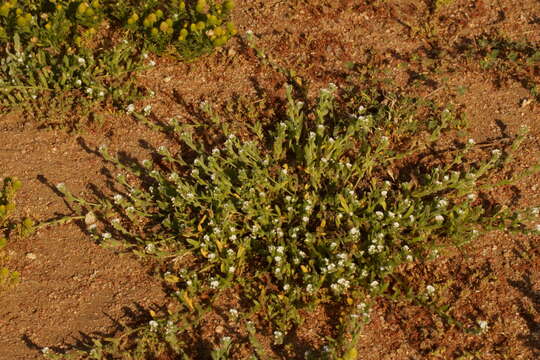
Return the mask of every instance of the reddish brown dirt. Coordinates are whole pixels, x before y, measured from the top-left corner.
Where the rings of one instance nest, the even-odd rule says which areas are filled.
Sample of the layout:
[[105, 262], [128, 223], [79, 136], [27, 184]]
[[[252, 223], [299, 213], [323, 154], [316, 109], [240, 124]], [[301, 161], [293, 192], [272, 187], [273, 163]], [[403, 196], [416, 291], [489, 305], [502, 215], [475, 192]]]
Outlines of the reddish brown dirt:
[[[430, 1], [301, 1], [238, 1], [233, 19], [241, 32], [252, 29], [260, 47], [279, 64], [296, 71], [316, 89], [330, 82], [345, 84], [345, 62], [374, 67], [367, 75], [394, 80], [386, 87], [402, 93], [422, 95], [442, 103], [449, 103], [467, 114], [470, 133], [479, 143], [514, 134], [521, 125], [529, 125], [531, 132], [513, 167], [518, 170], [533, 164], [540, 154], [540, 107], [527, 89], [507, 72], [481, 69], [480, 58], [466, 55], [460, 45], [482, 34], [498, 34], [512, 40], [528, 42], [540, 46], [540, 3], [527, 0], [455, 0], [430, 15]], [[449, 327], [420, 307], [381, 301], [374, 312], [372, 322], [363, 333], [359, 344], [361, 359], [532, 359], [540, 357], [540, 269], [538, 239], [494, 233], [468, 246], [468, 255], [450, 254], [441, 261], [414, 269], [415, 278], [448, 288], [444, 295], [453, 306], [455, 317], [469, 325], [478, 320], [487, 320], [490, 328], [487, 334], [479, 336], [466, 335], [462, 330]], [[0, 296], [0, 359], [39, 359], [38, 346], [68, 346], [84, 339], [84, 334], [115, 331], [114, 321], [127, 318], [121, 309], [164, 305], [166, 300], [159, 283], [148, 275], [148, 270], [130, 256], [120, 256], [96, 245], [74, 224], [41, 231], [30, 238], [17, 240], [7, 248], [13, 254], [10, 267], [22, 272], [22, 284]], [[146, 157], [152, 147], [167, 144], [167, 140], [126, 118], [109, 118], [103, 128], [85, 130], [79, 137], [61, 132], [36, 130], [31, 123], [22, 127], [15, 116], [0, 121], [0, 176], [17, 176], [25, 183], [18, 199], [19, 212], [40, 219], [49, 219], [69, 210], [53, 189], [55, 183], [63, 182], [76, 193], [91, 193], [90, 183], [109, 193], [103, 168], [108, 168], [92, 150], [101, 143], [108, 143], [113, 151], [123, 151], [139, 160]], [[222, 104], [232, 96], [256, 99], [265, 94], [281, 96], [284, 78], [259, 63], [243, 41], [234, 40], [225, 49], [192, 63], [181, 64], [165, 59], [157, 59], [157, 67], [140, 76], [140, 81], [157, 93], [146, 102], [153, 105], [156, 118], [164, 121], [173, 116], [192, 118], [200, 100]], [[502, 189], [494, 195], [508, 203], [512, 193], [517, 194], [516, 207], [540, 203], [539, 175], [518, 182], [515, 189]], [[308, 320], [301, 332], [317, 346], [322, 343], [324, 334], [309, 330], [318, 320]], [[536, 83], [540, 83], [539, 71], [529, 74]], [[37, 257], [29, 260], [29, 252]], [[533, 100], [523, 107], [524, 100]]]

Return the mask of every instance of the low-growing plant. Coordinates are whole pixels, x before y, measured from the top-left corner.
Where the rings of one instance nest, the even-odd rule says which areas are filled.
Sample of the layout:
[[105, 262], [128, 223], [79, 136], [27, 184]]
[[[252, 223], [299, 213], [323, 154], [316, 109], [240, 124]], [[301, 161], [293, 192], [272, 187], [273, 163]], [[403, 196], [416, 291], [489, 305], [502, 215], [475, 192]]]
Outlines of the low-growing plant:
[[[60, 125], [72, 128], [77, 126], [79, 119], [87, 115], [98, 104], [109, 104], [117, 108], [122, 108], [141, 97], [145, 94], [137, 86], [131, 74], [146, 68], [137, 58], [136, 50], [128, 44], [121, 43], [113, 48], [98, 52], [83, 50], [76, 54], [66, 53], [60, 56], [31, 44], [23, 48], [16, 34], [12, 48], [6, 46], [5, 57], [0, 60], [0, 105], [4, 111], [24, 109], [27, 115], [46, 125]], [[65, 119], [53, 115], [63, 114], [70, 115]]]
[[[158, 149], [160, 161], [144, 160], [141, 164], [121, 162], [104, 147], [99, 149], [103, 157], [115, 164], [120, 172], [115, 180], [123, 190], [110, 199], [86, 199], [74, 196], [63, 183], [57, 187], [83, 213], [97, 214], [105, 223], [105, 229], [99, 231], [94, 223], [89, 228], [103, 244], [123, 246], [144, 257], [153, 257], [166, 264], [165, 280], [173, 287], [187, 314], [212, 307], [213, 301], [231, 290], [241, 296], [241, 309], [231, 309], [240, 323], [256, 322], [259, 331], [273, 334], [275, 348], [288, 352], [287, 337], [303, 324], [302, 312], [330, 304], [340, 313], [340, 331], [323, 357], [354, 359], [358, 331], [369, 318], [370, 305], [379, 297], [410, 299], [433, 310], [447, 320], [452, 321], [448, 308], [436, 305], [437, 284], [408, 284], [400, 274], [407, 271], [408, 265], [427, 261], [439, 257], [442, 249], [465, 244], [487, 231], [496, 230], [538, 234], [540, 227], [533, 223], [539, 208], [516, 210], [479, 198], [495, 187], [510, 184], [518, 178], [538, 170], [538, 166], [507, 179], [492, 183], [489, 176], [508, 163], [526, 134], [522, 131], [506, 149], [495, 148], [486, 158], [479, 151], [471, 138], [462, 145], [431, 158], [431, 149], [455, 119], [450, 111], [444, 110], [426, 122], [400, 109], [401, 98], [372, 98], [366, 93], [346, 99], [336, 99], [337, 86], [329, 85], [311, 105], [298, 100], [288, 86], [286, 113], [268, 126], [257, 120], [248, 127], [249, 135], [240, 136], [204, 102], [201, 106], [212, 122], [184, 124], [174, 119], [166, 130], [174, 132], [180, 140], [181, 147], [177, 152], [164, 147]], [[213, 127], [222, 133], [211, 149], [195, 139]], [[148, 122], [142, 113], [134, 115]]]
[[467, 55], [477, 59], [482, 69], [487, 70], [491, 70], [496, 77], [498, 83], [504, 82], [509, 78], [519, 82], [525, 88], [536, 98], [536, 100], [540, 99], [540, 91], [538, 87], [537, 75], [540, 64], [540, 50], [536, 44], [524, 41], [519, 42], [510, 40], [499, 34], [485, 34], [475, 39], [466, 51]]
[[[231, 0], [218, 2], [211, 0], [186, 1], [178, 0], [164, 2], [160, 1], [125, 0], [121, 1], [99, 0], [88, 1], [80, 0], [11, 0], [0, 3], [0, 52], [2, 59], [0, 66], [0, 111], [9, 111], [23, 107], [28, 113], [26, 118], [56, 119], [56, 123], [72, 128], [98, 104], [104, 105], [109, 104], [118, 109], [142, 96], [144, 92], [136, 86], [133, 74], [156, 63], [152, 60], [146, 60], [149, 52], [173, 55], [185, 60], [197, 57], [225, 44], [236, 32], [234, 25], [228, 21], [233, 5]], [[70, 121], [76, 124], [65, 124]]]
[[24, 235], [31, 231], [34, 223], [29, 219], [25, 219], [19, 223], [16, 222], [11, 219], [13, 211], [15, 210], [15, 203], [14, 198], [16, 193], [22, 185], [20, 181], [14, 178], [7, 177], [3, 181], [2, 188], [0, 188], [0, 291], [11, 287], [17, 284], [20, 279], [20, 274], [16, 271], [12, 271], [5, 266], [5, 263], [8, 259], [8, 255], [5, 250], [8, 242], [9, 235], [15, 230]]
[[236, 34], [236, 29], [233, 23], [226, 22], [234, 6], [233, 0], [225, 0], [221, 2], [202, 0], [193, 1], [175, 0], [165, 2], [154, 0], [150, 1], [132, 0], [124, 0], [114, 5], [112, 13], [117, 19], [128, 31], [129, 37], [151, 51], [160, 53], [166, 50], [170, 53], [175, 53], [187, 59], [209, 52], [216, 47], [224, 45], [230, 38]]

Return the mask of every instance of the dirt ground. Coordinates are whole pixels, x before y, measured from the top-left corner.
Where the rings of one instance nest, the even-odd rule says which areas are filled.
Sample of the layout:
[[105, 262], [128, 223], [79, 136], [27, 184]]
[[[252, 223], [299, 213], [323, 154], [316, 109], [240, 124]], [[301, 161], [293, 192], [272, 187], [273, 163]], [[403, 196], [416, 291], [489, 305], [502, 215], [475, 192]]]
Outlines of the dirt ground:
[[[527, 125], [531, 131], [513, 166], [517, 171], [533, 164], [540, 158], [540, 104], [526, 87], [524, 79], [540, 85], [540, 67], [483, 69], [479, 63], [483, 56], [469, 53], [464, 43], [477, 49], [476, 39], [483, 35], [532, 44], [540, 50], [540, 2], [528, 0], [380, 1], [359, 1], [293, 0], [285, 1], [237, 0], [233, 19], [241, 34], [253, 30], [259, 46], [280, 65], [294, 69], [316, 89], [329, 83], [344, 84], [347, 76], [370, 85], [374, 78], [388, 78], [393, 91], [423, 96], [441, 103], [449, 103], [467, 115], [470, 133], [478, 142], [492, 143], [516, 133], [521, 125]], [[380, 301], [360, 341], [360, 359], [540, 359], [540, 249], [537, 238], [494, 233], [470, 245], [469, 257], [456, 253], [418, 270], [417, 278], [435, 277], [438, 287], [447, 286], [446, 296], [459, 320], [479, 319], [488, 321], [489, 329], [485, 335], [471, 335], [443, 324], [427, 311], [414, 306]], [[98, 246], [75, 224], [43, 229], [31, 237], [10, 243], [11, 268], [21, 272], [22, 283], [0, 295], [0, 360], [40, 359], [40, 347], [63, 348], [78, 344], [90, 335], [115, 333], [119, 321], [132, 321], [139, 311], [162, 307], [167, 301], [159, 281], [153, 278], [150, 270], [131, 256], [118, 254]], [[42, 129], [11, 114], [0, 119], [0, 176], [17, 176], [24, 185], [17, 198], [18, 212], [39, 219], [50, 219], [70, 211], [53, 186], [62, 181], [75, 193], [91, 193], [96, 188], [108, 192], [107, 173], [110, 169], [95, 153], [96, 146], [106, 143], [113, 152], [121, 151], [139, 161], [149, 156], [152, 149], [171, 141], [126, 117], [109, 116], [101, 127], [91, 125], [78, 134]], [[144, 103], [152, 104], [155, 118], [165, 120], [174, 116], [189, 117], [202, 99], [222, 106], [229, 99], [257, 99], [264, 95], [283, 96], [284, 78], [259, 63], [243, 40], [236, 39], [220, 51], [191, 63], [180, 63], [167, 59], [155, 59], [158, 65], [140, 76], [141, 82], [157, 94]], [[539, 176], [535, 175], [495, 195], [507, 203], [516, 206], [540, 205]], [[347, 71], [346, 63], [354, 63], [358, 72]], [[445, 4], [436, 9], [431, 4]]]

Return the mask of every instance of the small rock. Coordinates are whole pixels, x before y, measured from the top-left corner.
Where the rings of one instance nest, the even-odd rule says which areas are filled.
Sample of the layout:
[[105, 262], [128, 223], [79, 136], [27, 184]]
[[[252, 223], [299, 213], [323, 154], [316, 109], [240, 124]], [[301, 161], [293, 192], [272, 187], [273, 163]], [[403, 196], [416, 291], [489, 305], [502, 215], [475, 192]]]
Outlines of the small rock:
[[96, 220], [96, 217], [94, 213], [92, 212], [88, 212], [85, 217], [85, 224], [88, 226], [95, 224]]
[[530, 98], [526, 98], [521, 101], [521, 107], [525, 107], [529, 105], [530, 103], [531, 105], [532, 99]]

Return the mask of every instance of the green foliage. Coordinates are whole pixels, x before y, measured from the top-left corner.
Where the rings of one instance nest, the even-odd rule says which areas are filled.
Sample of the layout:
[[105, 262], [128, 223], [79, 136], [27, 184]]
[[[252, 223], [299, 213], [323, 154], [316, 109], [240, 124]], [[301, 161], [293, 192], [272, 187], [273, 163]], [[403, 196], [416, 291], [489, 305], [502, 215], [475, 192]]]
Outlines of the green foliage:
[[[16, 34], [13, 49], [6, 48], [5, 56], [0, 62], [0, 105], [6, 111], [23, 107], [28, 115], [46, 125], [63, 125], [74, 128], [81, 117], [86, 115], [97, 103], [110, 104], [120, 109], [143, 95], [130, 74], [143, 69], [142, 64], [137, 60], [135, 49], [129, 45], [122, 43], [112, 48], [94, 53], [87, 49], [83, 49], [77, 54], [69, 53], [55, 54], [31, 44], [27, 48], [22, 48]], [[52, 116], [59, 113], [70, 115], [65, 119]]]
[[150, 51], [161, 53], [171, 47], [181, 56], [188, 59], [209, 52], [214, 48], [224, 45], [236, 32], [234, 25], [226, 21], [233, 7], [232, 1], [228, 0], [221, 2], [199, 0], [195, 2], [176, 0], [165, 2], [159, 1], [123, 0], [116, 3], [112, 9], [112, 14], [128, 31], [128, 36]]
[[536, 73], [540, 64], [540, 48], [535, 44], [523, 41], [519, 42], [510, 40], [498, 34], [484, 35], [475, 40], [475, 45], [466, 50], [469, 55], [477, 58], [482, 69], [487, 70], [491, 70], [497, 77], [498, 82], [502, 82], [510, 78], [521, 83], [524, 88], [528, 89], [538, 102], [540, 98], [540, 90], [535, 79]]
[[[11, 231], [16, 228], [16, 224], [11, 221], [11, 214], [15, 209], [15, 205], [14, 198], [17, 191], [21, 186], [21, 182], [19, 180], [12, 178], [4, 178], [3, 185], [0, 191], [0, 291], [11, 287], [15, 285], [19, 282], [20, 274], [16, 271], [12, 271], [5, 267], [4, 265], [7, 260], [8, 256], [4, 248], [7, 246], [7, 237]], [[25, 232], [34, 224], [29, 220], [25, 220], [19, 227], [20, 230]]]
[[142, 91], [135, 86], [133, 74], [144, 69], [148, 53], [168, 54], [187, 60], [210, 52], [217, 47], [224, 45], [236, 32], [234, 25], [228, 21], [233, 5], [231, 0], [194, 2], [181, 0], [163, 1], [124, 0], [120, 1], [102, 0], [85, 1], [77, 0], [9, 0], [0, 3], [0, 52], [2, 59], [0, 63], [0, 111], [10, 111], [15, 108], [24, 108], [28, 118], [48, 119], [43, 123], [50, 125], [50, 118], [60, 118], [58, 123], [74, 128], [69, 119], [86, 117], [96, 105], [110, 105], [119, 110], [143, 95]]
[[[212, 122], [183, 124], [173, 119], [168, 129], [179, 138], [181, 147], [178, 152], [159, 147], [160, 162], [123, 163], [101, 146], [100, 153], [118, 168], [117, 184], [123, 190], [112, 198], [92, 201], [74, 196], [62, 183], [57, 187], [83, 214], [89, 211], [106, 221], [101, 232], [93, 225], [89, 228], [105, 245], [128, 247], [141, 256], [155, 258], [166, 263], [164, 279], [173, 288], [184, 314], [200, 314], [213, 308], [215, 299], [232, 291], [240, 296], [242, 309], [230, 309], [231, 316], [249, 329], [251, 321], [256, 321], [261, 331], [273, 333], [275, 348], [287, 349], [287, 336], [303, 324], [301, 312], [330, 304], [340, 313], [340, 336], [329, 340], [329, 353], [345, 359], [354, 358], [356, 340], [362, 324], [369, 320], [369, 305], [379, 296], [397, 299], [412, 299], [447, 318], [452, 317], [433, 303], [437, 292], [436, 284], [408, 284], [401, 275], [410, 264], [432, 260], [440, 256], [440, 250], [450, 246], [461, 246], [484, 232], [494, 230], [539, 233], [530, 227], [539, 209], [514, 210], [478, 199], [494, 187], [511, 183], [523, 174], [495, 183], [490, 183], [490, 174], [497, 172], [509, 161], [525, 135], [521, 132], [509, 149], [495, 149], [481, 161], [473, 140], [447, 153], [445, 161], [417, 161], [429, 155], [428, 150], [455, 119], [451, 111], [443, 110], [426, 122], [417, 119], [414, 107], [404, 111], [402, 105], [409, 103], [401, 97], [383, 99], [365, 93], [337, 101], [335, 95], [337, 88], [330, 84], [311, 105], [299, 101], [288, 86], [285, 114], [268, 126], [257, 120], [248, 127], [249, 136], [241, 137], [204, 102], [201, 106]], [[211, 150], [196, 140], [198, 134], [207, 132], [211, 128], [223, 134]], [[250, 339], [254, 351], [258, 352], [252, 327]], [[134, 113], [142, 120], [148, 121], [143, 114]]]

